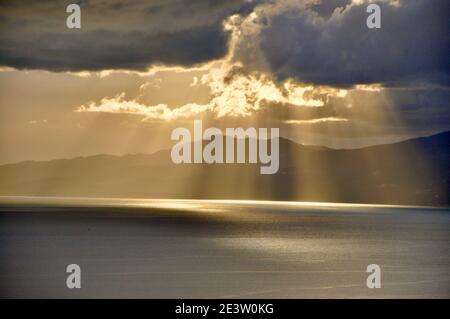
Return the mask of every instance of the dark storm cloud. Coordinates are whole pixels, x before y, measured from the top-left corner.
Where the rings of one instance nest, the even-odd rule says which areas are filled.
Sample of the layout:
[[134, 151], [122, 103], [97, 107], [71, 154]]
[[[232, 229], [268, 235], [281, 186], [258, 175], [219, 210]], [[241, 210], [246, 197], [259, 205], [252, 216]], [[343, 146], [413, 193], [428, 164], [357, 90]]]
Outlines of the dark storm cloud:
[[224, 33], [222, 26], [224, 19], [235, 13], [248, 14], [259, 1], [231, 0], [170, 0], [136, 1], [103, 0], [89, 1], [78, 1], [81, 7], [82, 29], [66, 29], [66, 6], [74, 1], [0, 1], [0, 65], [23, 69], [44, 69], [54, 71], [72, 71], [114, 69], [122, 68], [126, 69], [143, 70], [152, 64], [165, 64], [190, 65], [221, 57], [226, 53], [228, 34]]
[[367, 14], [366, 10], [367, 4], [347, 6], [346, 10], [327, 19], [319, 18], [317, 14], [309, 10], [296, 13], [284, 12], [271, 17], [270, 26], [262, 31], [262, 49], [275, 75], [280, 79], [292, 77], [305, 82], [338, 86], [346, 86], [357, 84], [382, 83], [386, 85], [402, 85], [402, 83], [414, 83], [433, 82], [447, 85], [449, 81], [449, 55], [448, 18], [449, 0], [410, 0], [401, 2], [399, 7], [386, 4], [381, 5], [381, 29], [368, 29], [366, 25]]

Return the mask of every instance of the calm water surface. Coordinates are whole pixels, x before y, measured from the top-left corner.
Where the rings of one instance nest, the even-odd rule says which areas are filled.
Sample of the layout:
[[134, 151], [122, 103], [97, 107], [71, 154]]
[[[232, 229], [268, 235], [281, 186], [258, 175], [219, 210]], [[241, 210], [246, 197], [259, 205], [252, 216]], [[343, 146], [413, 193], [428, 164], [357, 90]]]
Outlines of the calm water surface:
[[[331, 297], [342, 298], [389, 297], [410, 298], [425, 297], [450, 298], [450, 210], [446, 208], [249, 201], [151, 200], [63, 198], [2, 197], [0, 201], [0, 289], [1, 297], [27, 297], [174, 298], [320, 298]], [[82, 289], [66, 289], [66, 266], [73, 263], [80, 264], [82, 271]], [[382, 270], [382, 288], [369, 290], [366, 285], [366, 267], [370, 264], [379, 264]]]

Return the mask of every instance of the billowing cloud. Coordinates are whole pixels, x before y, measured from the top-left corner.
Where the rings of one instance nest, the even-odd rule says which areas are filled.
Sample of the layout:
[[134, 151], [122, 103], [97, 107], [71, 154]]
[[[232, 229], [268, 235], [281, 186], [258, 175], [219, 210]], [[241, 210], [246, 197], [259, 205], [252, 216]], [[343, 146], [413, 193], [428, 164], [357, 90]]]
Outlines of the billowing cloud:
[[448, 27], [448, 0], [378, 0], [382, 7], [382, 29], [369, 30], [366, 25], [366, 6], [372, 0], [281, 0], [277, 1], [255, 0], [200, 0], [196, 1], [184, 0], [131, 1], [115, 0], [81, 1], [82, 13], [82, 29], [68, 30], [65, 25], [67, 1], [25, 1], [0, 2], [0, 65], [23, 69], [44, 69], [52, 71], [146, 70], [153, 65], [173, 65], [188, 66], [220, 59], [233, 51], [235, 62], [239, 62], [248, 70], [256, 70], [273, 75], [279, 82], [288, 79], [320, 85], [345, 86], [379, 83], [392, 86], [407, 83], [434, 83], [448, 85], [450, 66], [448, 60], [449, 39], [446, 31]]
[[[426, 82], [430, 79], [424, 76], [421, 81], [408, 89], [404, 87], [397, 89], [392, 85], [390, 90], [376, 75], [378, 70], [371, 71], [376, 80], [375, 84], [354, 78], [355, 83], [347, 82], [353, 76], [345, 75], [346, 71], [354, 72], [343, 66], [344, 70], [324, 70], [321, 64], [317, 66], [324, 79], [336, 76], [336, 81], [328, 85], [321, 85], [322, 79], [318, 84], [303, 78], [303, 73], [297, 73], [295, 68], [286, 69], [289, 73], [282, 77], [279, 70], [271, 64], [264, 47], [264, 34], [274, 27], [272, 20], [289, 12], [295, 16], [294, 22], [290, 21], [294, 26], [299, 17], [295, 9], [301, 7], [303, 13], [324, 25], [337, 17], [343, 18], [349, 8], [361, 6], [358, 4], [345, 4], [326, 20], [315, 12], [321, 2], [280, 1], [275, 4], [263, 5], [247, 16], [234, 15], [225, 20], [224, 27], [230, 34], [228, 53], [222, 58], [199, 67], [178, 67], [175, 72], [188, 72], [198, 71], [188, 87], [204, 86], [209, 89], [211, 97], [207, 103], [188, 102], [173, 108], [166, 103], [153, 104], [141, 101], [139, 96], [126, 98], [123, 94], [82, 105], [76, 109], [80, 112], [97, 112], [139, 114], [146, 120], [152, 119], [169, 120], [213, 115], [216, 118], [239, 116], [250, 116], [257, 113], [280, 120], [285, 124], [298, 124], [307, 125], [326, 123], [346, 124], [351, 121], [357, 121], [361, 127], [370, 126], [371, 122], [381, 122], [392, 123], [393, 119], [382, 118], [376, 113], [396, 114], [400, 112], [408, 113], [409, 109], [401, 106], [406, 97], [397, 101], [395, 97], [402, 95], [408, 96], [411, 104], [424, 109], [433, 107], [442, 109], [449, 90], [443, 88], [434, 90], [432, 84]], [[416, 98], [431, 90], [442, 92], [434, 99], [428, 98], [429, 104], [423, 103]], [[146, 73], [150, 76], [173, 68], [164, 66], [151, 69]], [[394, 81], [407, 85], [411, 85], [407, 80], [412, 78], [399, 78]], [[292, 63], [302, 63], [295, 59], [295, 52], [291, 52], [294, 57]], [[388, 7], [398, 8], [401, 4], [397, 3]], [[425, 122], [422, 118], [409, 123]], [[285, 47], [290, 48], [293, 44], [287, 41]], [[377, 119], [371, 121], [370, 115]], [[287, 58], [287, 65], [292, 62]], [[283, 40], [281, 35], [275, 36]], [[312, 107], [318, 109], [311, 112]], [[322, 60], [325, 65], [328, 60]], [[342, 81], [338, 81], [340, 75]]]
[[164, 120], [169, 120], [192, 117], [208, 111], [209, 105], [186, 104], [175, 109], [171, 109], [165, 104], [161, 104], [150, 106], [141, 103], [133, 99], [129, 100], [125, 99], [125, 93], [122, 93], [112, 98], [105, 97], [97, 104], [92, 102], [87, 105], [83, 105], [77, 108], [76, 112], [94, 112], [120, 114], [133, 114], [140, 115], [149, 120], [157, 119]]
[[319, 107], [325, 105], [321, 96], [311, 92], [319, 90], [309, 86], [301, 86], [289, 81], [279, 84], [275, 83], [271, 78], [264, 74], [256, 72], [247, 74], [241, 66], [232, 64], [227, 60], [215, 63], [199, 80], [196, 76], [190, 86], [204, 85], [210, 88], [211, 100], [207, 104], [189, 103], [171, 109], [167, 104], [147, 105], [139, 101], [142, 91], [149, 87], [147, 83], [141, 86], [140, 95], [131, 99], [126, 99], [124, 92], [112, 98], [105, 97], [97, 103], [91, 102], [86, 105], [82, 105], [75, 110], [79, 112], [95, 112], [135, 114], [143, 116], [144, 120], [171, 120], [183, 118], [191, 118], [201, 116], [205, 113], [211, 114], [216, 118], [221, 118], [227, 116], [233, 117], [237, 116], [244, 117], [254, 114], [267, 104], [282, 104], [300, 107]]
[[271, 10], [259, 10], [260, 21], [265, 21], [259, 34], [262, 53], [271, 69], [278, 79], [294, 78], [300, 81], [316, 84], [339, 86], [350, 86], [356, 84], [382, 83], [386, 85], [402, 85], [406, 83], [435, 83], [448, 85], [450, 66], [448, 60], [450, 41], [448, 34], [448, 0], [429, 0], [381, 1], [381, 29], [368, 29], [366, 25], [367, 14], [366, 9], [368, 1], [360, 0], [335, 11], [329, 19], [325, 19], [313, 10], [306, 10], [301, 6], [288, 2], [288, 5], [272, 6]]
[[228, 35], [223, 29], [222, 22], [229, 16], [236, 13], [247, 15], [259, 1], [241, 0], [181, 0], [132, 1], [114, 0], [80, 1], [82, 22], [81, 29], [67, 29], [66, 24], [66, 7], [70, 2], [49, 0], [39, 1], [26, 0], [24, 1], [0, 1], [0, 65], [23, 69], [43, 69], [53, 71], [87, 71], [112, 69], [145, 70], [153, 64], [191, 65], [219, 58], [226, 54]]

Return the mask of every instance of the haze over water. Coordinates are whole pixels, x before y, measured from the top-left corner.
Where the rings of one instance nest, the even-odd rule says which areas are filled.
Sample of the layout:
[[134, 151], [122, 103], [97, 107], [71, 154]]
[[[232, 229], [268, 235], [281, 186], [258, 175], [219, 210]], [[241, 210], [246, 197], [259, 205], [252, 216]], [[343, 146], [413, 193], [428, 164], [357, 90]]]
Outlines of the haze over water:
[[[450, 298], [450, 257], [448, 248], [450, 243], [450, 212], [448, 208], [429, 208], [425, 207], [250, 201], [158, 200], [4, 197], [0, 199], [0, 279], [2, 283], [1, 296], [6, 297], [89, 297], [210, 298], [312, 298], [335, 297], [339, 298], [392, 297], [410, 298], [425, 297]], [[82, 289], [66, 289], [66, 266], [73, 263], [79, 264], [82, 270]], [[381, 289], [368, 289], [366, 267], [370, 264], [379, 264], [382, 272]]]

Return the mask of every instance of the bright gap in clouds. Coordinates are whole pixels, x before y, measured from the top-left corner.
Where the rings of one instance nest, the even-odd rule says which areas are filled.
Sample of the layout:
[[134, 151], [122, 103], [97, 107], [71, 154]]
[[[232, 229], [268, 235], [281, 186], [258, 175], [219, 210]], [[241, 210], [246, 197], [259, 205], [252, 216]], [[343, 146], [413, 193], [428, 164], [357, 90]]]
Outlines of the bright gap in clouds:
[[[230, 32], [227, 55], [220, 59], [191, 67], [158, 65], [152, 67], [146, 72], [140, 72], [125, 70], [106, 70], [99, 72], [87, 72], [75, 73], [80, 76], [96, 76], [105, 77], [117, 72], [132, 73], [138, 74], [143, 77], [149, 77], [149, 84], [159, 74], [163, 73], [176, 75], [193, 73], [190, 88], [203, 87], [209, 89], [210, 97], [208, 102], [188, 101], [176, 106], [164, 101], [156, 103], [142, 99], [148, 85], [142, 85], [139, 95], [130, 97], [124, 92], [118, 92], [113, 96], [107, 96], [98, 101], [91, 101], [77, 107], [75, 112], [88, 112], [122, 114], [134, 114], [142, 116], [143, 120], [160, 120], [167, 121], [203, 117], [207, 114], [213, 118], [238, 117], [246, 117], [251, 116], [266, 106], [283, 106], [303, 108], [314, 107], [323, 107], [333, 98], [345, 98], [350, 90], [367, 91], [375, 91], [379, 92], [383, 89], [377, 84], [359, 85], [345, 89], [322, 85], [314, 85], [298, 82], [291, 78], [280, 81], [273, 75], [260, 46], [260, 34], [266, 26], [268, 17], [293, 9], [306, 8], [310, 5], [309, 1], [294, 3], [287, 1], [280, 1], [274, 4], [261, 5], [246, 17], [235, 15], [229, 17], [223, 24], [224, 32]], [[303, 121], [302, 123], [319, 123], [308, 119], [289, 118], [288, 121]], [[320, 122], [330, 121], [328, 115], [324, 115], [321, 119], [314, 119]]]
[[[224, 58], [198, 66], [190, 67], [154, 66], [148, 72], [140, 73], [141, 76], [154, 76], [161, 72], [186, 73], [202, 72], [202, 77], [194, 76], [190, 87], [202, 85], [208, 87], [211, 95], [210, 101], [204, 104], [194, 103], [188, 103], [172, 109], [167, 103], [149, 105], [139, 99], [141, 95], [127, 99], [124, 91], [113, 97], [105, 97], [98, 102], [92, 101], [76, 108], [76, 112], [96, 112], [133, 114], [142, 115], [144, 120], [171, 120], [197, 117], [205, 113], [211, 113], [216, 118], [249, 116], [261, 109], [264, 103], [279, 104], [302, 107], [320, 107], [324, 105], [324, 99], [311, 97], [319, 90], [311, 85], [300, 84], [290, 79], [279, 83], [271, 76], [270, 72], [264, 72], [257, 70], [250, 70], [239, 61], [239, 56], [243, 40], [247, 41], [249, 37], [256, 38], [261, 26], [258, 22], [258, 15], [254, 12], [247, 17], [231, 16], [224, 24], [224, 30], [231, 32], [228, 53]], [[246, 48], [254, 55], [258, 57], [260, 66], [265, 64], [256, 46]], [[320, 88], [320, 91], [336, 92], [342, 95], [343, 90]], [[102, 77], [118, 71], [103, 71], [95, 74]], [[78, 76], [90, 76], [94, 73], [82, 72]], [[145, 90], [146, 85], [142, 85], [141, 90]]]

